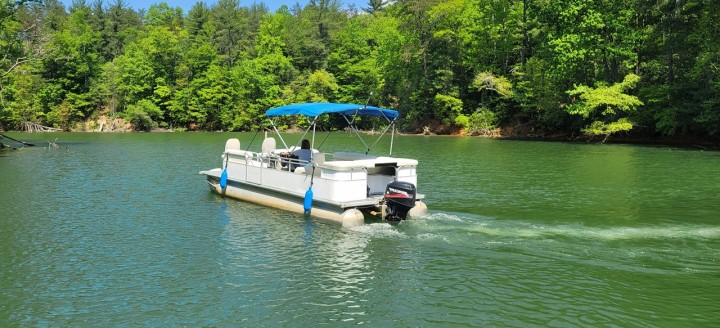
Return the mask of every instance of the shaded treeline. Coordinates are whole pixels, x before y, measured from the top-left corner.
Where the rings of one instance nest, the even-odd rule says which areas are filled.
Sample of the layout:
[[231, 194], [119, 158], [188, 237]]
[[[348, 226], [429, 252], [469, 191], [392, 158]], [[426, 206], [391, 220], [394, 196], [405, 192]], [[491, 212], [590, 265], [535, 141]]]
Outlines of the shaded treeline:
[[136, 12], [120, 0], [109, 3], [76, 1], [67, 9], [55, 0], [42, 2], [5, 0], [0, 15], [0, 124], [7, 129], [19, 128], [22, 122], [34, 122], [68, 129], [75, 123], [101, 114], [126, 117], [137, 129], [164, 128], [216, 130], [247, 130], [255, 128], [265, 108], [289, 103], [315, 101], [366, 103], [371, 92], [370, 104], [400, 109], [406, 130], [421, 130], [425, 125], [446, 133], [461, 129], [474, 134], [492, 133], [498, 127], [524, 126], [539, 134], [572, 134], [607, 135], [621, 131], [640, 136], [698, 137], [717, 140], [720, 130], [720, 0], [441, 0], [370, 1], [360, 9], [332, 0], [315, 0], [271, 13], [262, 3], [248, 6], [237, 0], [221, 0], [211, 6], [199, 1], [186, 13], [163, 2]]

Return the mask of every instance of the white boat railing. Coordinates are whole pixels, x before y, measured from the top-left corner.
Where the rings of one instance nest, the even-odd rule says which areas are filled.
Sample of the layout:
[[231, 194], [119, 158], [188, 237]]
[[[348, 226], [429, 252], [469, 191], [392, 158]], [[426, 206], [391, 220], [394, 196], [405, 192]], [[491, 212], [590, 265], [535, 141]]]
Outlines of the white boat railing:
[[229, 156], [228, 161], [232, 163], [237, 164], [255, 167], [266, 168], [284, 171], [288, 171], [292, 172], [296, 167], [303, 167], [312, 163], [309, 161], [301, 160], [291, 155], [282, 155], [278, 153], [264, 153], [242, 150], [226, 150], [223, 156], [223, 163], [227, 162], [225, 156]]

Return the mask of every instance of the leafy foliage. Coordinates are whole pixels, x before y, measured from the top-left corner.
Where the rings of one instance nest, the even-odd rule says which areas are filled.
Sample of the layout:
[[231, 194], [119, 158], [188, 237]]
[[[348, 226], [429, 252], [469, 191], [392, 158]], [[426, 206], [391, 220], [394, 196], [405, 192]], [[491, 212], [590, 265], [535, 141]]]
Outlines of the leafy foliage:
[[463, 110], [463, 105], [462, 100], [448, 95], [438, 94], [435, 95], [434, 104], [433, 102], [436, 117], [440, 117], [444, 118], [443, 122], [446, 124], [451, 125], [462, 112]]
[[640, 77], [634, 74], [630, 74], [625, 77], [623, 81], [610, 86], [599, 86], [593, 89], [583, 85], [577, 86], [574, 89], [567, 92], [570, 96], [578, 96], [579, 100], [566, 108], [569, 114], [580, 115], [584, 118], [604, 118], [604, 120], [596, 119], [587, 127], [582, 130], [585, 132], [592, 135], [602, 135], [609, 136], [610, 134], [622, 131], [629, 131], [633, 126], [626, 116], [613, 121], [611, 121], [623, 113], [635, 112], [636, 108], [644, 104], [635, 96], [624, 93], [630, 89], [635, 87], [640, 80]]
[[146, 99], [142, 99], [137, 104], [129, 105], [125, 113], [131, 124], [136, 131], [149, 131], [158, 126], [157, 125], [156, 120], [161, 120], [163, 114], [159, 107], [155, 105], [152, 101]]
[[73, 123], [78, 119], [82, 117], [82, 113], [73, 107], [69, 101], [63, 101], [63, 102], [54, 107], [47, 115], [47, 121], [55, 127], [63, 130], [64, 131], [69, 131]]
[[638, 75], [628, 74], [622, 82], [609, 86], [599, 86], [593, 89], [583, 85], [577, 86], [574, 89], [567, 92], [570, 96], [579, 96], [580, 101], [567, 107], [570, 114], [582, 115], [585, 119], [589, 117], [598, 109], [602, 109], [601, 115], [606, 116], [616, 115], [619, 111], [628, 112], [635, 110], [639, 106], [644, 104], [635, 96], [625, 94], [624, 92], [636, 86], [640, 79]]
[[623, 131], [640, 135], [694, 136], [720, 139], [720, 2], [700, 0], [673, 1], [543, 0], [436, 0], [368, 1], [361, 13], [337, 0], [311, 0], [270, 13], [261, 2], [245, 8], [239, 0], [222, 0], [210, 5], [198, 1], [186, 15], [181, 9], [162, 2], [136, 12], [123, 1], [74, 2], [68, 9], [54, 1], [5, 1], [0, 8], [0, 128], [17, 128], [27, 121], [70, 129], [77, 121], [102, 114], [128, 117], [139, 131], [158, 127], [195, 130], [248, 130], [257, 127], [266, 108], [299, 101], [331, 101], [374, 104], [399, 109], [405, 129], [418, 131], [429, 122], [441, 123], [451, 132], [463, 127], [469, 134], [493, 134], [498, 127], [521, 124], [528, 125], [537, 133], [582, 133], [607, 137]]
[[496, 123], [497, 119], [495, 114], [491, 111], [486, 109], [482, 109], [475, 112], [469, 117], [468, 126], [467, 126], [469, 134], [473, 135], [477, 134], [482, 135], [492, 135], [494, 130], [497, 128]]

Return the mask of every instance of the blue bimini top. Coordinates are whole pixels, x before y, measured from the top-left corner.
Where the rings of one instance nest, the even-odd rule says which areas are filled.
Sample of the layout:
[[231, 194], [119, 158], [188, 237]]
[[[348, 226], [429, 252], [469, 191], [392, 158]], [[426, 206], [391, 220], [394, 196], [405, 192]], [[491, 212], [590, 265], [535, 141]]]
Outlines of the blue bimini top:
[[330, 103], [298, 103], [274, 108], [267, 111], [265, 116], [272, 117], [286, 115], [302, 115], [314, 117], [324, 114], [329, 114], [333, 113], [337, 114], [385, 117], [389, 119], [396, 119], [399, 115], [396, 110], [356, 104]]

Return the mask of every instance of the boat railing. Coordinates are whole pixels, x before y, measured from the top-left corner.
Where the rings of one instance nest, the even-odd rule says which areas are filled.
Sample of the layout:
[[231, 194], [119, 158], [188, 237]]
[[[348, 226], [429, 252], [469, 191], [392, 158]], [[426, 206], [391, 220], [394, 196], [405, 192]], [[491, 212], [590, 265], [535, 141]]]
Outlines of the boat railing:
[[296, 168], [305, 166], [311, 163], [309, 161], [301, 160], [295, 156], [291, 154], [271, 153], [265, 153], [263, 154], [258, 154], [259, 160], [263, 165], [261, 166], [268, 168], [279, 170], [283, 171], [294, 172]]
[[311, 174], [312, 166], [316, 167], [315, 173], [319, 175], [322, 169], [336, 171], [342, 171], [365, 170], [370, 175], [396, 176], [398, 169], [413, 168], [417, 165], [417, 161], [411, 159], [376, 156], [357, 153], [345, 152], [325, 153], [315, 152], [311, 161], [301, 160], [289, 152], [281, 150], [266, 153], [240, 150], [229, 150], [225, 152], [231, 156], [231, 161], [238, 164], [289, 172]]
[[[296, 168], [308, 166], [312, 162], [299, 159], [298, 157], [286, 152], [272, 152], [266, 153], [233, 149], [226, 149], [224, 156], [229, 156], [229, 160], [234, 163], [255, 167], [275, 169], [283, 171], [294, 172]], [[319, 152], [314, 155], [318, 156]], [[222, 162], [226, 162], [224, 158]]]

